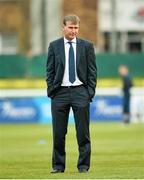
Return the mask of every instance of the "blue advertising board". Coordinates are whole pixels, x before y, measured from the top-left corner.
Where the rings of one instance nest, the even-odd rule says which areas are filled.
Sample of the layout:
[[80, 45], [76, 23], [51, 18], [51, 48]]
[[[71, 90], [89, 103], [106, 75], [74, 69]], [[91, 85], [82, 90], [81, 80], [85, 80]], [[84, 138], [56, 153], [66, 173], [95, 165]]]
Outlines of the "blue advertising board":
[[122, 119], [122, 97], [118, 96], [96, 96], [91, 104], [90, 112], [90, 116], [92, 121], [98, 120], [103, 121], [117, 121]]
[[50, 107], [50, 103], [48, 100], [48, 98], [42, 97], [38, 97], [34, 98], [13, 98], [1, 99], [0, 102], [0, 122], [3, 123], [28, 123], [47, 122], [51, 121]]
[[[5, 98], [0, 100], [0, 123], [51, 123], [51, 103], [49, 98], [45, 97], [32, 97], [28, 98]], [[109, 121], [107, 120], [114, 121], [121, 120], [122, 116], [122, 106], [121, 108], [122, 102], [122, 97], [116, 96], [98, 96], [93, 99], [93, 101], [90, 107], [90, 117], [91, 121]], [[69, 118], [69, 122], [72, 123], [74, 122], [73, 115], [72, 111], [71, 110]]]

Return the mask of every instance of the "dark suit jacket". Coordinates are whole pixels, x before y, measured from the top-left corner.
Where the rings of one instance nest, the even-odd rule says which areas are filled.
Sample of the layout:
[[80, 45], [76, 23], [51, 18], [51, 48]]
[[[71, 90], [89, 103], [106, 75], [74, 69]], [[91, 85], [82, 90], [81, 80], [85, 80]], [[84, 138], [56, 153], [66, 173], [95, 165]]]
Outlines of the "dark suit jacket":
[[[92, 43], [88, 42], [88, 41], [77, 38], [76, 55], [76, 65], [77, 73], [78, 77], [80, 80], [88, 90], [89, 96], [90, 96], [90, 100], [92, 99], [95, 93], [96, 84], [97, 80], [97, 74], [96, 59], [93, 46]], [[46, 75], [46, 80], [48, 88], [48, 97], [54, 98], [55, 93], [59, 88], [61, 85], [63, 79], [65, 64], [65, 57], [64, 42], [64, 38], [60, 38], [60, 39], [54, 41], [50, 43], [48, 51], [48, 56], [46, 68], [47, 76]]]

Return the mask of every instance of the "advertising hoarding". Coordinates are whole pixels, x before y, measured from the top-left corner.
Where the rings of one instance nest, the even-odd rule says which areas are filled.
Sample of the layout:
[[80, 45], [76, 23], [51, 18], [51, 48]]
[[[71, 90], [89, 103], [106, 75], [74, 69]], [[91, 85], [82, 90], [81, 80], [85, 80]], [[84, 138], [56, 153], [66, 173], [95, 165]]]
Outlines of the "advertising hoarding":
[[[49, 98], [45, 97], [34, 97], [24, 98], [21, 97], [17, 98], [5, 98], [0, 100], [0, 123], [51, 123], [51, 103]], [[92, 121], [111, 120], [121, 120], [122, 113], [121, 110], [121, 98], [118, 96], [97, 96], [99, 97], [95, 97], [90, 107], [90, 118]], [[71, 110], [69, 118], [70, 123], [74, 122], [72, 110]]]

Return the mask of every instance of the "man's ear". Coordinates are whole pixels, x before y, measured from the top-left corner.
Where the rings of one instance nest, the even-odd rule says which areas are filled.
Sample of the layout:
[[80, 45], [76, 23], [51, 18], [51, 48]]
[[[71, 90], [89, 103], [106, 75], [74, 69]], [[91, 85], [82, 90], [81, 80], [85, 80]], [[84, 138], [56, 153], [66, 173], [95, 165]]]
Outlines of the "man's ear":
[[65, 27], [67, 27], [63, 25], [62, 27], [62, 31], [64, 34], [65, 30]]

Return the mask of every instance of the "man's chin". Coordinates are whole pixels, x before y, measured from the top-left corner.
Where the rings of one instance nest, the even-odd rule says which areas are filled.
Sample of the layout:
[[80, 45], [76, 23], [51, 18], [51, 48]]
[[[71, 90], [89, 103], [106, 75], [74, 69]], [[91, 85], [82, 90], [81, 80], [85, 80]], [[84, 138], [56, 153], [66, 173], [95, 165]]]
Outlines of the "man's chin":
[[70, 38], [71, 40], [75, 38], [77, 36], [71, 36]]

